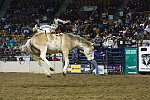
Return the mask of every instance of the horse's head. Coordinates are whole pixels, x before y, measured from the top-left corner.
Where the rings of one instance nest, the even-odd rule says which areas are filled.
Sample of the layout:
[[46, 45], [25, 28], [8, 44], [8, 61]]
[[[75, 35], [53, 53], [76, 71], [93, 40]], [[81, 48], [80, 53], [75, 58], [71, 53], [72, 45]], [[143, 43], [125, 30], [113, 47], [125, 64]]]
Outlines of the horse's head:
[[94, 50], [93, 43], [90, 43], [92, 44], [84, 49], [84, 53], [88, 60], [93, 60], [94, 58]]

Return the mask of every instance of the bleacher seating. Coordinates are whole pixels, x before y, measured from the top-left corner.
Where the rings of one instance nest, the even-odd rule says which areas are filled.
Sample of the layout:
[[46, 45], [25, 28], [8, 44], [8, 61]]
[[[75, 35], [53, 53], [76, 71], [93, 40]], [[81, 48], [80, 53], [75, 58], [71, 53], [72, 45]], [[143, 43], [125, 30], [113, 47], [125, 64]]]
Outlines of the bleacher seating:
[[[150, 38], [146, 38], [145, 36], [139, 38], [138, 36], [142, 36], [144, 34], [139, 30], [142, 28], [142, 32], [147, 24], [148, 24], [148, 19], [150, 11], [149, 10], [150, 6], [150, 1], [148, 0], [129, 0], [128, 6], [124, 9], [122, 18], [120, 15], [121, 22], [115, 23], [113, 23], [113, 20], [108, 20], [108, 15], [114, 14], [114, 13], [119, 7], [124, 0], [73, 0], [73, 2], [68, 4], [67, 10], [62, 14], [60, 18], [66, 20], [72, 20], [71, 27], [76, 24], [78, 25], [76, 34], [77, 34], [83, 37], [88, 40], [94, 39], [93, 38], [97, 35], [101, 36], [102, 41], [103, 39], [111, 34], [116, 38], [110, 38], [114, 40], [117, 39], [117, 42], [128, 40], [133, 41], [131, 40], [141, 41], [144, 39], [150, 39]], [[23, 34], [22, 27], [27, 27], [29, 26], [32, 30], [32, 27], [36, 24], [35, 20], [39, 20], [39, 22], [49, 22], [53, 17], [60, 7], [64, 0], [45, 0], [41, 1], [37, 0], [12, 0], [12, 1], [9, 8], [6, 12], [5, 16], [4, 21], [5, 22], [1, 21], [0, 26], [0, 35], [2, 39], [0, 40], [5, 40], [8, 36], [9, 38], [10, 39], [6, 41], [8, 45], [14, 46], [18, 43], [28, 37]], [[80, 10], [80, 9], [85, 6], [98, 6], [97, 10], [95, 12], [85, 13], [84, 18], [83, 18], [78, 14]], [[79, 61], [83, 61], [83, 63], [87, 63], [85, 58], [81, 56], [81, 59], [79, 56]], [[113, 59], [111, 59], [111, 56], [116, 57], [113, 53], [109, 55], [112, 62], [113, 64]], [[105, 18], [102, 17], [102, 13], [103, 13], [107, 14]], [[99, 65], [103, 59], [99, 58], [98, 59]], [[5, 25], [10, 25], [10, 28], [4, 28]], [[144, 27], [142, 27], [140, 27], [140, 24], [143, 24], [144, 22]], [[119, 63], [121, 62], [117, 61], [115, 63], [121, 64]], [[43, 18], [47, 18], [46, 17], [48, 18], [44, 21]], [[121, 47], [119, 43], [117, 47]], [[126, 46], [128, 45], [122, 45], [122, 47]], [[72, 60], [71, 63], [75, 63]], [[116, 58], [116, 60], [119, 59], [121, 58]], [[138, 27], [133, 27], [135, 25]], [[2, 1], [4, 0], [0, 0], [0, 2]], [[125, 21], [127, 20], [128, 22]]]
[[2, 5], [4, 1], [5, 0], [0, 0], [0, 10]]
[[[72, 20], [80, 19], [78, 13], [82, 7], [87, 6], [95, 6], [99, 7], [97, 9], [98, 14], [101, 15], [101, 13], [106, 12], [110, 14], [113, 14], [114, 12], [120, 5], [123, 1], [124, 0], [73, 0], [73, 1], [72, 3], [68, 5], [66, 12], [63, 14], [62, 14], [61, 18], [66, 19], [66, 18]], [[74, 18], [72, 15], [78, 16], [78, 18]], [[88, 16], [88, 18], [91, 14], [91, 12], [89, 16], [89, 14], [83, 16]]]
[[[8, 48], [14, 47], [12, 48], [18, 48], [21, 43], [20, 42], [24, 40], [30, 35], [32, 34], [32, 28], [35, 24], [38, 19], [40, 23], [46, 22], [50, 22], [50, 20], [52, 20], [56, 12], [59, 10], [60, 6], [64, 1], [65, 0], [45, 0], [41, 1], [37, 0], [12, 0], [11, 3], [4, 16], [4, 18], [0, 19], [0, 32], [1, 40], [0, 38], [1, 44], [0, 46], [3, 48], [3, 42], [6, 41]], [[30, 34], [25, 35], [25, 34], [22, 28], [28, 29], [30, 33]], [[2, 2], [3, 1], [5, 0], [0, 0], [0, 6]], [[2, 49], [2, 51], [0, 52], [2, 52], [6, 49]], [[46, 20], [44, 19], [45, 17], [46, 19]]]

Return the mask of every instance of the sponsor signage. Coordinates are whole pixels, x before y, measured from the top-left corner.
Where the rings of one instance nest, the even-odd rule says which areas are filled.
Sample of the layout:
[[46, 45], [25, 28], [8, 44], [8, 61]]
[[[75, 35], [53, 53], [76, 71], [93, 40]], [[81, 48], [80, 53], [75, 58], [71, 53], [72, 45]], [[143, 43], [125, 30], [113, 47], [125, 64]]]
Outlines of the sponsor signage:
[[81, 65], [71, 65], [71, 73], [81, 73]]
[[139, 47], [139, 72], [150, 72], [150, 47]]
[[109, 73], [121, 73], [121, 65], [109, 65], [107, 68]]
[[90, 65], [88, 64], [69, 64], [69, 66], [67, 68], [67, 73], [86, 73], [86, 71], [90, 70]]
[[137, 48], [126, 48], [125, 51], [125, 73], [128, 74], [137, 74]]
[[88, 64], [83, 66], [84, 68], [83, 74], [84, 73], [86, 73], [86, 71], [90, 70], [90, 65]]

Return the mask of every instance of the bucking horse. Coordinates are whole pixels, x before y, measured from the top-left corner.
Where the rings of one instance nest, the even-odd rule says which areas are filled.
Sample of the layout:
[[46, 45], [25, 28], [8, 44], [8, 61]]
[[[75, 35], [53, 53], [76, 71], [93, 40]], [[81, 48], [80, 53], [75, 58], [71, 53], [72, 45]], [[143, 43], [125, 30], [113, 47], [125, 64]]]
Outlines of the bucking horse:
[[[21, 46], [21, 51], [25, 52], [38, 61], [38, 63], [44, 70], [47, 76], [47, 77], [51, 77], [50, 72], [50, 71], [54, 71], [54, 67], [50, 64], [46, 58], [46, 54], [51, 54], [62, 53], [63, 57], [65, 61], [65, 64], [63, 68], [63, 74], [66, 75], [66, 70], [68, 66], [69, 62], [69, 61], [68, 57], [70, 52], [75, 48], [79, 48], [85, 51], [84, 52], [84, 53], [88, 60], [90, 60], [90, 61], [94, 59], [93, 45], [94, 44], [81, 37], [76, 35], [74, 35], [71, 33], [55, 34], [47, 33], [46, 37], [45, 34], [45, 32], [38, 32], [28, 40], [25, 44], [26, 45]], [[41, 61], [42, 59], [48, 66], [42, 66]], [[51, 70], [49, 70], [46, 69], [50, 68], [49, 69]]]

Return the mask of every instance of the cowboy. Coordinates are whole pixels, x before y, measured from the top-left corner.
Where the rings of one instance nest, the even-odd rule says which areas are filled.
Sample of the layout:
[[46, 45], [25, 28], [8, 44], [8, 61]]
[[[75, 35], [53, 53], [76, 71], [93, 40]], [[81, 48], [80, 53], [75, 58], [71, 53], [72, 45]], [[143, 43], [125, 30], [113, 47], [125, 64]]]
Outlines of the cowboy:
[[99, 57], [97, 56], [101, 57], [100, 56], [103, 57], [106, 55], [102, 53], [104, 52], [98, 53], [97, 54], [97, 49], [95, 47], [94, 54], [94, 60], [91, 61], [92, 68], [90, 70], [86, 71], [87, 74], [91, 74], [95, 68], [96, 74], [97, 76], [98, 74], [98, 66], [96, 61], [96, 57]]
[[38, 31], [38, 32], [41, 31], [46, 31], [47, 34], [47, 32], [54, 33], [55, 33], [57, 28], [58, 28], [59, 24], [59, 22], [63, 24], [70, 23], [70, 21], [66, 21], [59, 19], [54, 19], [54, 24], [48, 25], [43, 25], [39, 27], [38, 28], [37, 23], [33, 29], [33, 32]]

